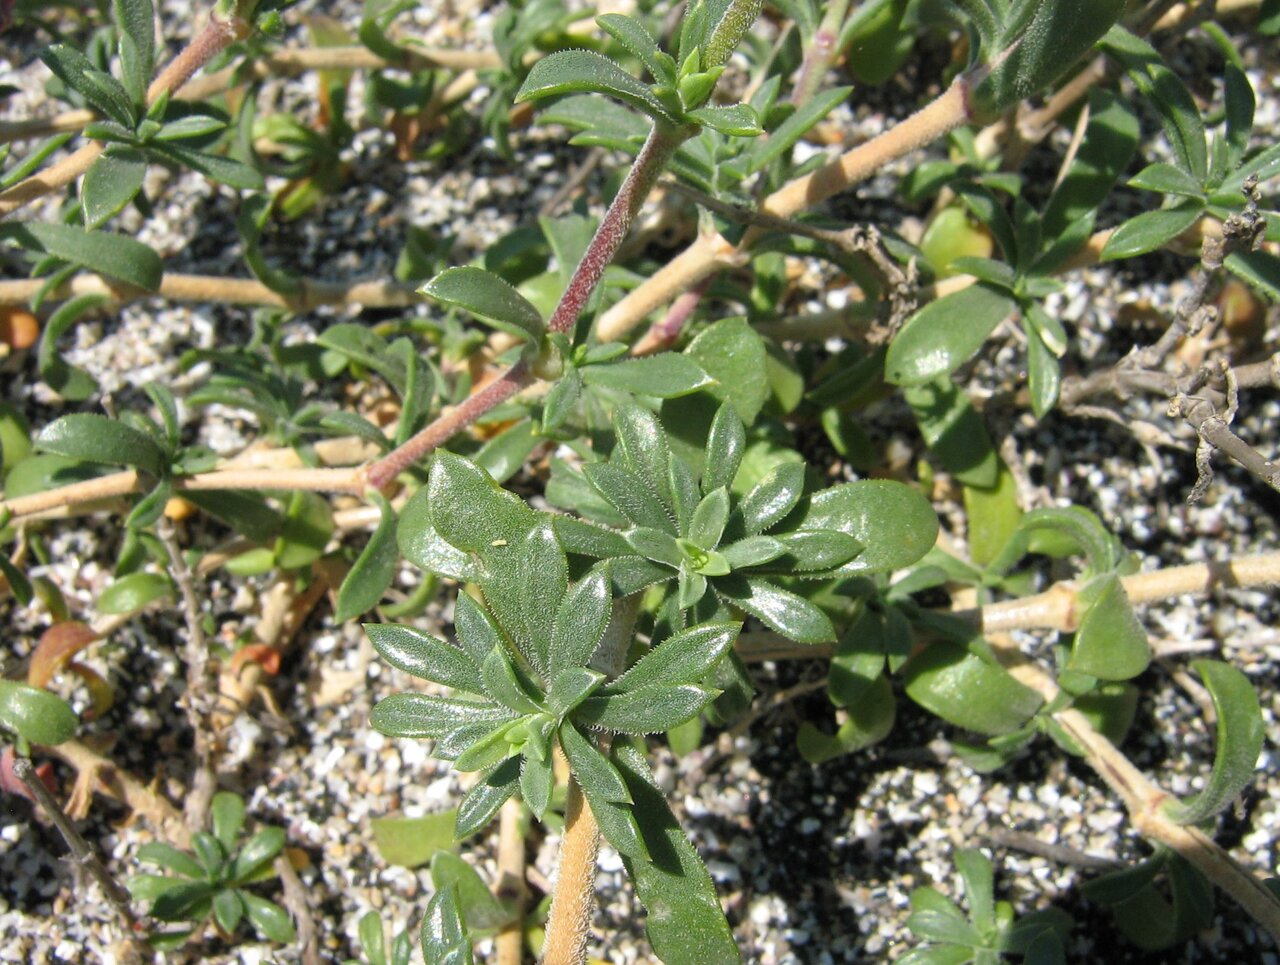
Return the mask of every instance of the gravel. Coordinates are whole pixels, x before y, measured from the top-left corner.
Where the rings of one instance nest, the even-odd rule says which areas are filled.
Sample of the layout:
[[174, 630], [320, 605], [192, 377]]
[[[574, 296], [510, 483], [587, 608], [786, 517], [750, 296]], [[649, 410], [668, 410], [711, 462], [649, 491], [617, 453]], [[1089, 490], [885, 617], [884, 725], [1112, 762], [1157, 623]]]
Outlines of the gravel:
[[[654, 770], [714, 877], [747, 962], [826, 963], [892, 960], [913, 944], [905, 927], [910, 890], [928, 883], [956, 897], [955, 848], [982, 845], [995, 857], [997, 894], [1023, 913], [1052, 904], [1076, 918], [1068, 960], [1120, 962], [1277, 962], [1266, 934], [1220, 895], [1211, 928], [1169, 952], [1144, 953], [1118, 939], [1110, 915], [1084, 899], [1079, 887], [1095, 873], [991, 842], [992, 829], [1016, 830], [1083, 854], [1130, 863], [1151, 853], [1096, 775], [1043, 738], [1005, 770], [978, 776], [950, 752], [950, 729], [903, 699], [891, 737], [867, 751], [813, 768], [794, 751], [798, 722], [833, 720], [831, 704], [817, 691], [766, 715], [743, 737], [720, 736], [682, 759], [654, 741]], [[417, 683], [376, 661], [356, 625], [335, 626], [322, 606], [269, 684], [279, 713], [258, 704], [233, 727], [221, 786], [244, 792], [253, 823], [281, 825], [309, 862], [301, 873], [326, 961], [355, 954], [356, 922], [371, 907], [398, 927], [417, 922], [433, 887], [427, 870], [389, 867], [373, 844], [372, 817], [434, 813], [457, 804], [466, 783], [418, 742], [387, 740], [368, 726], [375, 701]], [[1161, 448], [1155, 465], [1123, 426], [1051, 415], [1042, 422], [1008, 412], [1007, 397], [1021, 380], [1022, 351], [992, 345], [971, 371], [991, 417], [1006, 424], [1042, 502], [1093, 508], [1145, 570], [1278, 548], [1280, 498], [1222, 459], [1206, 501], [1186, 506], [1195, 471], [1189, 450]], [[486, 140], [449, 162], [392, 162], [388, 135], [363, 130], [343, 156], [352, 176], [316, 215], [272, 229], [265, 252], [303, 274], [330, 279], [389, 275], [409, 226], [457, 239], [452, 259], [463, 264], [536, 212], [582, 155], [555, 132], [536, 128], [515, 137], [516, 161], [504, 162]], [[126, 960], [114, 916], [96, 886], [78, 881], [59, 838], [18, 798], [7, 796], [0, 812], [0, 961], [113, 963]], [[1280, 600], [1266, 590], [1226, 590], [1147, 606], [1142, 615], [1155, 643], [1197, 641], [1247, 672], [1262, 696], [1269, 743], [1257, 767], [1257, 782], [1220, 822], [1217, 838], [1255, 873], [1275, 869], [1280, 800], [1276, 763]], [[87, 739], [105, 739], [118, 765], [181, 802], [189, 775], [191, 735], [177, 702], [184, 690], [181, 614], [175, 609], [147, 612], [83, 654], [84, 662], [113, 683], [116, 705], [87, 728]], [[118, 405], [136, 402], [146, 381], [167, 382], [180, 394], [195, 378], [175, 366], [181, 352], [247, 338], [250, 315], [244, 310], [143, 300], [76, 330], [68, 360], [89, 370]], [[1123, 305], [1146, 302], [1167, 310], [1184, 289], [1190, 260], [1163, 256], [1077, 274], [1049, 304], [1074, 335], [1069, 363], [1084, 372], [1112, 362], [1151, 335], [1123, 322]], [[1212, 742], [1197, 705], [1170, 675], [1178, 659], [1154, 665], [1142, 678], [1138, 722], [1124, 750], [1160, 786], [1179, 794], [1194, 792], [1212, 765]], [[134, 225], [177, 271], [242, 274], [231, 195], [192, 175], [165, 176], [164, 204]], [[47, 526], [49, 562], [32, 570], [61, 586], [75, 615], [91, 615], [120, 547], [120, 530], [109, 516]], [[642, 912], [616, 855], [606, 846], [600, 860], [592, 954], [617, 963], [648, 961]], [[125, 878], [155, 829], [99, 796], [80, 830], [116, 873]], [[266, 584], [214, 572], [200, 588], [218, 640], [228, 642], [253, 632]], [[490, 13], [463, 2], [447, 17], [424, 5], [406, 15], [425, 44], [480, 44], [490, 29]], [[0, 79], [23, 90], [4, 105], [5, 116], [24, 117], [41, 110], [36, 36], [16, 33]], [[901, 211], [893, 187], [918, 154], [832, 206], [835, 215], [893, 223]], [[8, 362], [2, 393], [42, 426], [65, 409], [38, 381], [30, 358]], [[209, 937], [173, 960], [255, 963], [299, 961], [296, 950]], [[6, 599], [0, 608], [9, 628], [5, 670], [19, 670], [49, 618]], [[222, 454], [237, 451], [255, 432], [242, 413], [216, 409], [202, 416], [201, 439]], [[901, 91], [890, 88], [839, 120], [865, 137], [906, 113]], [[908, 413], [892, 402], [868, 413], [875, 442], [920, 455]], [[1280, 122], [1274, 54], [1248, 48], [1261, 122], [1271, 132]], [[1241, 436], [1273, 448], [1280, 403], [1254, 392], [1236, 424]], [[818, 661], [760, 665], [757, 685], [767, 693], [821, 676]], [[535, 828], [528, 839], [533, 882], [552, 880], [558, 836]], [[1125, 414], [1187, 441], [1158, 401], [1133, 400]], [[495, 839], [480, 835], [460, 847], [487, 880], [496, 880]], [[360, 5], [304, 2], [290, 9], [287, 24], [320, 11], [357, 26]], [[172, 0], [162, 5], [165, 37], [185, 36], [194, 13]], [[302, 340], [353, 311], [310, 312], [291, 323]], [[274, 93], [305, 116], [315, 100], [304, 82], [290, 82]], [[191, 546], [215, 538], [214, 525], [196, 521], [180, 537]], [[944, 503], [939, 509], [953, 539], [963, 544], [962, 513]], [[419, 623], [443, 631], [451, 614], [442, 597]], [[1262, 349], [1280, 349], [1274, 309]], [[418, 576], [407, 566], [397, 584], [408, 590]], [[65, 790], [74, 774], [56, 769]]]

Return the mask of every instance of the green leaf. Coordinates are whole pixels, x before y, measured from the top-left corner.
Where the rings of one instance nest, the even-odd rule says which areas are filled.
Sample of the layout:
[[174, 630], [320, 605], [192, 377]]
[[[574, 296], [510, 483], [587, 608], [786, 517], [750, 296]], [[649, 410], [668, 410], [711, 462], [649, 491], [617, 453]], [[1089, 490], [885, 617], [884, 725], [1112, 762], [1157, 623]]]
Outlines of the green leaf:
[[364, 629], [375, 649], [383, 659], [398, 669], [417, 677], [472, 694], [483, 694], [479, 664], [467, 651], [449, 644], [415, 628], [393, 624], [365, 624]]
[[1196, 223], [1204, 209], [1204, 202], [1198, 199], [1188, 199], [1168, 208], [1144, 212], [1130, 219], [1115, 229], [1107, 240], [1101, 256], [1103, 261], [1132, 257], [1155, 250], [1175, 238]]
[[701, 482], [702, 491], [706, 493], [732, 484], [742, 460], [746, 444], [744, 424], [733, 405], [725, 402], [717, 411], [711, 426], [706, 445], [705, 466]]
[[672, 814], [664, 794], [657, 785], [640, 750], [622, 741], [613, 747], [612, 756], [635, 801], [634, 813], [653, 861], [637, 860], [622, 856], [639, 898], [647, 910], [646, 929], [655, 955], [667, 965], [736, 965], [741, 959], [734, 938], [717, 899], [713, 882], [697, 853]]
[[516, 646], [537, 672], [545, 676], [553, 634], [553, 626], [560, 600], [565, 596], [568, 585], [568, 563], [549, 521], [544, 521], [521, 539], [491, 548], [484, 559], [490, 576], [482, 583], [482, 591], [488, 608], [497, 621], [510, 635]]
[[585, 383], [658, 398], [677, 398], [714, 384], [714, 380], [692, 359], [682, 354], [665, 353], [657, 355], [623, 360], [602, 364], [586, 365], [578, 370]]
[[151, 0], [112, 0], [112, 11], [118, 32], [118, 46], [124, 83], [132, 100], [139, 105], [144, 104], [154, 68], [154, 45], [155, 33], [154, 12]]
[[984, 567], [1001, 553], [1018, 526], [1023, 514], [1018, 502], [1017, 486], [1011, 472], [1003, 461], [999, 459], [996, 485], [989, 487], [964, 486], [963, 495], [967, 523], [970, 561], [977, 567]]
[[290, 497], [285, 513], [280, 535], [277, 539], [274, 548], [277, 565], [283, 569], [299, 569], [309, 566], [321, 557], [334, 531], [332, 512], [328, 501], [316, 493], [296, 490]]
[[79, 722], [77, 715], [65, 701], [44, 689], [9, 680], [0, 680], [0, 726], [34, 744], [50, 746], [61, 744], [75, 736]]
[[1044, 702], [1040, 695], [1017, 681], [990, 656], [980, 656], [968, 648], [945, 642], [935, 642], [911, 657], [902, 670], [907, 695], [914, 701], [940, 718], [965, 729], [988, 735], [1012, 733], [1020, 728], [1033, 716]]
[[825, 734], [808, 721], [802, 722], [796, 738], [798, 751], [810, 764], [820, 764], [841, 756], [859, 751], [882, 741], [892, 729], [896, 713], [896, 702], [892, 684], [883, 673], [873, 679], [861, 693], [858, 700], [845, 706], [845, 718], [833, 736]]
[[[767, 536], [751, 536], [717, 548], [732, 571], [765, 564], [787, 554], [787, 545], [782, 540]], [[855, 544], [856, 553], [856, 542], [842, 534], [822, 534], [832, 536]], [[841, 558], [840, 562], [844, 562], [851, 557], [852, 552]], [[785, 572], [790, 569], [784, 564], [778, 568]]]
[[1086, 608], [1077, 629], [1066, 666], [1069, 670], [1106, 680], [1126, 680], [1138, 676], [1147, 668], [1151, 658], [1151, 652], [1145, 631], [1133, 610], [1119, 579], [1113, 572], [1093, 578], [1077, 592], [1079, 603]]
[[829, 618], [819, 607], [800, 596], [758, 577], [743, 577], [735, 574], [727, 577], [716, 578], [712, 584], [716, 592], [733, 605], [740, 608], [763, 622], [772, 629], [800, 643], [816, 644], [834, 641], [836, 636]]
[[151, 436], [122, 422], [94, 414], [85, 413], [63, 416], [43, 429], [34, 442], [38, 449], [88, 462], [122, 466], [131, 465], [156, 477], [164, 476], [167, 458]]
[[455, 728], [471, 723], [497, 723], [516, 719], [511, 712], [488, 701], [478, 701], [416, 693], [398, 693], [385, 698], [376, 705], [370, 717], [371, 724], [382, 733], [392, 737], [419, 738], [439, 738]]
[[1046, 239], [1057, 239], [1072, 225], [1093, 212], [1109, 193], [1116, 180], [1127, 168], [1137, 146], [1140, 129], [1134, 108], [1113, 92], [1102, 88], [1093, 88], [1089, 94], [1089, 121], [1078, 151], [1061, 182], [1056, 185], [1041, 218], [1041, 226]]
[[512, 286], [497, 275], [476, 267], [469, 266], [446, 269], [422, 286], [418, 291], [442, 303], [459, 307], [504, 331], [523, 339], [539, 340], [545, 331], [545, 323], [539, 311]]
[[136, 122], [135, 104], [122, 84], [113, 77], [95, 68], [92, 62], [77, 49], [61, 44], [53, 44], [39, 51], [38, 55], [54, 75], [68, 87], [80, 93], [92, 107], [131, 132]]
[[983, 54], [991, 70], [970, 95], [977, 114], [985, 121], [1021, 100], [1038, 93], [1070, 69], [1116, 21], [1124, 9], [1124, 0], [1053, 0], [1020, 7], [1035, 10], [1015, 38], [1006, 36], [1008, 44], [1003, 50], [984, 50]]
[[927, 909], [913, 912], [908, 916], [906, 923], [913, 935], [922, 940], [960, 946], [964, 946], [949, 956], [938, 961], [936, 965], [949, 961], [959, 963], [972, 961], [973, 949], [984, 944], [983, 936], [967, 921]]
[[1212, 772], [1203, 789], [1191, 799], [1165, 804], [1165, 813], [1177, 823], [1187, 825], [1203, 823], [1227, 808], [1251, 782], [1264, 742], [1264, 722], [1256, 692], [1245, 675], [1229, 664], [1211, 660], [1196, 660], [1192, 665], [1208, 689], [1218, 720], [1215, 758]]
[[81, 183], [81, 197], [86, 228], [93, 229], [99, 227], [123, 209], [141, 190], [147, 167], [144, 155], [135, 149], [119, 145], [112, 145], [90, 166]]
[[589, 697], [573, 713], [573, 720], [578, 723], [619, 733], [641, 735], [669, 730], [696, 715], [717, 696], [719, 692], [694, 685], [652, 685], [633, 689], [621, 694]]
[[102, 591], [97, 602], [98, 611], [104, 614], [132, 614], [155, 602], [174, 597], [174, 586], [166, 575], [147, 572], [135, 572], [119, 578]]
[[174, 921], [191, 918], [196, 919], [205, 917], [211, 909], [211, 899], [215, 891], [215, 886], [207, 881], [180, 882], [166, 890], [157, 897], [150, 911], [151, 916], [164, 921]]
[[757, 535], [769, 529], [788, 515], [797, 504], [802, 496], [805, 482], [806, 464], [797, 462], [784, 462], [777, 465], [742, 498], [737, 510], [747, 534]]
[[473, 457], [475, 464], [486, 471], [498, 483], [504, 482], [520, 471], [530, 454], [544, 441], [537, 433], [533, 419], [523, 419], [488, 440]]
[[287, 912], [275, 903], [244, 890], [237, 890], [244, 904], [247, 916], [260, 936], [268, 940], [281, 944], [291, 944], [295, 939], [295, 930]]
[[549, 757], [540, 759], [527, 754], [522, 759], [522, 765], [520, 777], [520, 791], [523, 802], [538, 820], [542, 820], [549, 806], [555, 782], [554, 768]]
[[219, 792], [213, 796], [210, 808], [214, 836], [228, 852], [232, 850], [243, 829], [245, 816], [245, 803], [240, 795], [229, 792]]
[[548, 671], [552, 679], [565, 670], [587, 666], [603, 636], [612, 612], [612, 596], [607, 571], [594, 569], [564, 595], [555, 614], [548, 659]]
[[98, 390], [98, 384], [87, 372], [64, 361], [57, 351], [56, 341], [84, 317], [107, 303], [108, 299], [104, 296], [96, 294], [84, 294], [70, 298], [56, 309], [44, 326], [37, 351], [37, 367], [41, 377], [47, 385], [66, 400], [73, 402], [85, 401]]
[[728, 318], [716, 322], [700, 333], [684, 352], [719, 384], [708, 389], [718, 399], [732, 403], [743, 423], [749, 425], [753, 423], [768, 397], [767, 354], [763, 338], [742, 318]]
[[799, 508], [796, 529], [813, 530], [835, 530], [853, 537], [864, 549], [838, 570], [841, 575], [860, 575], [904, 568], [919, 560], [934, 545], [938, 530], [938, 520], [928, 500], [913, 488], [900, 483], [884, 480], [862, 480], [831, 487], [815, 495]]
[[453, 830], [457, 814], [455, 808], [418, 817], [392, 816], [371, 818], [371, 824], [375, 845], [380, 856], [388, 865], [415, 868], [427, 863], [437, 851], [451, 849], [454, 844]]
[[90, 231], [71, 225], [31, 222], [0, 225], [0, 237], [15, 240], [25, 250], [51, 255], [150, 292], [158, 291], [163, 273], [160, 256], [150, 247], [128, 236], [99, 231]]
[[971, 921], [980, 932], [989, 932], [997, 926], [994, 893], [994, 874], [991, 862], [978, 849], [966, 848], [956, 852], [954, 859], [956, 867], [963, 879], [966, 902], [969, 908]]
[[675, 525], [663, 503], [638, 475], [614, 463], [590, 463], [582, 466], [582, 472], [592, 486], [621, 514], [635, 526], [646, 527], [675, 536]]
[[1129, 186], [1139, 189], [1196, 198], [1202, 197], [1204, 192], [1200, 184], [1181, 169], [1170, 164], [1161, 162], [1149, 165], [1128, 181]]
[[269, 827], [256, 832], [236, 855], [231, 870], [231, 879], [237, 882], [243, 883], [253, 880], [257, 874], [283, 850], [286, 842], [286, 834], [283, 828]]
[[731, 649], [741, 629], [741, 623], [711, 623], [693, 627], [674, 634], [635, 663], [625, 674], [605, 686], [604, 695], [628, 692], [647, 687], [691, 684], [702, 680], [710, 671]]
[[656, 82], [673, 85], [676, 79], [673, 59], [661, 51], [655, 41], [640, 21], [633, 17], [618, 14], [609, 13], [596, 17], [596, 23], [634, 55], [643, 62]]
[[479, 830], [489, 823], [499, 809], [518, 789], [521, 761], [520, 757], [512, 757], [502, 762], [483, 775], [464, 797], [459, 807], [455, 835], [460, 840]]
[[626, 533], [626, 540], [629, 546], [649, 560], [678, 569], [684, 562], [684, 552], [678, 540], [670, 534], [646, 527], [636, 527]]
[[1028, 381], [1032, 410], [1038, 419], [1042, 419], [1057, 405], [1061, 384], [1061, 369], [1058, 359], [1046, 343], [1041, 329], [1030, 319], [1043, 312], [1036, 306], [1031, 306], [1025, 317], [1027, 324]]
[[[843, 566], [853, 560], [864, 548], [860, 542], [847, 534], [832, 530], [798, 530], [788, 533], [779, 534], [777, 538], [784, 552], [784, 556], [771, 566], [766, 566], [765, 570], [798, 575], [816, 571], [823, 571]], [[722, 551], [728, 557], [736, 556], [738, 543]]]
[[963, 484], [981, 487], [995, 486], [1000, 462], [983, 420], [965, 394], [948, 376], [908, 387], [903, 396], [911, 407], [926, 444], [943, 469]]
[[746, 104], [737, 104], [729, 106], [704, 107], [686, 112], [687, 118], [728, 136], [756, 137], [764, 133], [759, 117], [754, 109]]
[[[509, 545], [524, 538], [536, 523], [536, 514], [518, 497], [501, 489], [486, 472], [465, 459], [445, 451], [434, 453], [429, 481], [421, 509], [429, 509], [429, 520], [438, 534], [459, 550], [485, 555], [490, 549]], [[407, 557], [412, 559], [405, 538], [420, 534], [421, 516], [410, 517], [412, 502], [406, 509], [401, 526], [400, 541]]]
[[613, 420], [616, 445], [611, 461], [619, 462], [642, 480], [650, 493], [658, 496], [664, 504], [671, 505], [670, 483], [671, 457], [667, 438], [656, 418], [652, 414], [636, 405], [626, 404], [614, 409]]
[[999, 323], [1016, 311], [1016, 303], [1002, 291], [980, 283], [945, 296], [930, 303], [910, 318], [891, 343], [885, 361], [886, 378], [895, 384], [903, 386], [920, 385], [948, 375], [975, 354]]
[[213, 899], [213, 911], [215, 919], [222, 930], [228, 933], [234, 933], [245, 913], [245, 906], [238, 892], [232, 888], [218, 892]]
[[483, 575], [483, 569], [473, 555], [452, 545], [437, 533], [431, 521], [430, 500], [427, 488], [418, 491], [403, 508], [397, 530], [397, 542], [401, 555], [426, 572], [472, 583]]
[[473, 965], [474, 960], [471, 945], [471, 941], [464, 928], [460, 903], [455, 885], [447, 885], [436, 891], [428, 903], [421, 929], [421, 945], [426, 965]]
[[189, 852], [183, 851], [165, 842], [149, 842], [139, 848], [137, 857], [139, 862], [156, 865], [183, 877], [198, 879], [204, 878], [205, 870]]
[[632, 804], [631, 794], [617, 769], [588, 738], [584, 736], [570, 723], [566, 722], [559, 729], [559, 739], [573, 772], [592, 804], [598, 800], [615, 803]]
[[839, 87], [819, 92], [811, 97], [765, 137], [753, 143], [747, 153], [747, 174], [754, 174], [779, 158], [796, 143], [815, 124], [826, 117], [836, 106], [844, 102], [852, 91], [853, 87]]
[[491, 699], [496, 700], [517, 715], [536, 714], [540, 709], [539, 704], [523, 685], [512, 664], [505, 647], [495, 647], [481, 665], [481, 671], [485, 695]]
[[154, 140], [147, 146], [150, 152], [200, 173], [214, 181], [232, 188], [244, 191], [264, 191], [266, 186], [261, 174], [251, 166], [235, 159], [197, 150], [181, 144], [169, 141]]
[[1250, 252], [1231, 252], [1226, 257], [1224, 263], [1229, 270], [1248, 284], [1257, 292], [1274, 303], [1280, 303], [1280, 257], [1267, 251], [1252, 251]]
[[514, 99], [519, 103], [565, 94], [595, 92], [613, 97], [656, 119], [673, 124], [678, 121], [646, 84], [633, 77], [608, 58], [589, 50], [564, 50], [554, 52], [535, 63]]
[[489, 932], [502, 928], [513, 921], [512, 909], [491, 891], [475, 868], [460, 856], [442, 848], [432, 857], [430, 870], [433, 883], [438, 890], [455, 889], [463, 921], [468, 932]]
[[693, 513], [687, 535], [687, 539], [700, 549], [711, 550], [718, 546], [729, 516], [729, 497], [726, 489], [720, 488], [711, 491], [701, 500]]
[[1198, 182], [1204, 183], [1208, 168], [1204, 126], [1192, 96], [1178, 76], [1166, 66], [1155, 48], [1123, 27], [1116, 25], [1111, 28], [1099, 45], [1103, 51], [1120, 62], [1141, 94], [1158, 112], [1178, 165], [1183, 171]]
[[369, 540], [339, 588], [334, 617], [337, 622], [344, 622], [375, 607], [393, 580], [400, 558], [396, 538], [396, 515], [389, 502], [380, 493], [373, 493], [370, 498], [378, 505], [381, 514], [379, 522]]

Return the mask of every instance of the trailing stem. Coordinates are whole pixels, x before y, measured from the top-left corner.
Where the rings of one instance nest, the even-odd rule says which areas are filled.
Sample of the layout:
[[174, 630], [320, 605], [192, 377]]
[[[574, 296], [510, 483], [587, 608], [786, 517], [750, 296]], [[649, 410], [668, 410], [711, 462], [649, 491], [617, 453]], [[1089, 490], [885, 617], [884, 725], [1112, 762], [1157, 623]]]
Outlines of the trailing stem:
[[[232, 43], [247, 36], [250, 31], [249, 24], [239, 16], [224, 20], [215, 15], [178, 55], [155, 77], [147, 91], [146, 102], [149, 107], [163, 94], [172, 92], [183, 86], [201, 68]], [[6, 216], [44, 195], [62, 188], [85, 172], [105, 149], [105, 143], [93, 141], [57, 163], [0, 193], [0, 217]]]
[[[779, 218], [789, 218], [872, 176], [886, 164], [930, 142], [972, 119], [967, 94], [974, 79], [962, 74], [943, 94], [895, 127], [844, 154], [823, 167], [780, 188], [761, 203], [761, 212]], [[752, 227], [735, 248], [718, 235], [701, 235], [692, 245], [602, 315], [596, 331], [601, 342], [619, 340], [656, 309], [688, 290], [717, 270], [743, 258], [763, 232]]]
[[[549, 320], [548, 327], [551, 332], [565, 333], [571, 330], [625, 238], [634, 219], [676, 148], [693, 133], [692, 129], [655, 124], [620, 189], [607, 211]], [[457, 407], [441, 416], [408, 441], [366, 469], [365, 480], [371, 488], [382, 490], [401, 472], [535, 380], [528, 364], [522, 359], [496, 380], [475, 393]]]

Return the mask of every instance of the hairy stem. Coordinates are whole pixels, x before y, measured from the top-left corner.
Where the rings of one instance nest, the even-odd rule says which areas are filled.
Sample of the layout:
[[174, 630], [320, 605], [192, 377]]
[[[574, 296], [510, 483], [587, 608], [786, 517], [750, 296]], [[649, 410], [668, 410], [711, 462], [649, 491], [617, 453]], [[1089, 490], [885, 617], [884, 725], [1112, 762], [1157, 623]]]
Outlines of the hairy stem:
[[[606, 213], [548, 322], [549, 331], [563, 333], [571, 330], [625, 237], [635, 217], [668, 161], [680, 143], [692, 134], [692, 130], [655, 124], [629, 173]], [[400, 473], [534, 381], [535, 377], [523, 359], [497, 379], [474, 393], [458, 406], [440, 417], [408, 441], [368, 467], [365, 476], [368, 486], [382, 490]]]
[[[46, 302], [55, 302], [86, 294], [103, 295], [118, 305], [143, 297], [159, 297], [174, 301], [208, 302], [285, 308], [302, 313], [324, 306], [403, 307], [419, 302], [414, 286], [383, 280], [333, 282], [316, 279], [299, 279], [299, 291], [286, 296], [253, 279], [165, 272], [156, 293], [148, 293], [129, 286], [123, 286], [99, 275], [87, 273], [77, 275], [45, 295]], [[46, 279], [29, 279], [0, 281], [0, 305], [26, 305], [41, 289]]]
[[600, 836], [598, 826], [589, 806], [576, 780], [571, 778], [568, 787], [565, 830], [561, 845], [559, 867], [542, 960], [547, 965], [581, 965], [586, 959], [586, 945], [594, 899], [594, 881]]
[[[1145, 838], [1165, 845], [1193, 864], [1214, 884], [1232, 897], [1280, 944], [1280, 900], [1253, 875], [1207, 835], [1196, 828], [1177, 824], [1164, 815], [1163, 806], [1169, 799], [1169, 794], [1156, 786], [1077, 710], [1071, 708], [1054, 713], [1054, 718], [1085, 752], [1085, 761], [1123, 801], [1135, 829]], [[1048, 703], [1058, 696], [1058, 688], [1052, 677], [1030, 662], [1007, 636], [996, 634], [990, 639], [996, 655], [1015, 678], [1039, 692]]]
[[[885, 133], [843, 154], [825, 166], [780, 188], [762, 202], [761, 212], [780, 218], [789, 218], [870, 177], [888, 163], [928, 143], [971, 119], [967, 96], [969, 81], [962, 76], [930, 104]], [[653, 311], [676, 297], [716, 271], [743, 257], [762, 231], [750, 228], [736, 248], [718, 236], [702, 236], [667, 265], [602, 315], [597, 330], [600, 341], [618, 341]]]
[[[204, 27], [176, 57], [166, 65], [149, 86], [145, 101], [150, 106], [163, 94], [175, 91], [188, 81], [196, 72], [230, 44], [248, 35], [249, 25], [239, 17], [226, 20], [211, 17]], [[94, 141], [88, 144], [61, 161], [0, 193], [0, 217], [6, 216], [44, 195], [64, 187], [87, 170], [106, 147], [103, 143]]]

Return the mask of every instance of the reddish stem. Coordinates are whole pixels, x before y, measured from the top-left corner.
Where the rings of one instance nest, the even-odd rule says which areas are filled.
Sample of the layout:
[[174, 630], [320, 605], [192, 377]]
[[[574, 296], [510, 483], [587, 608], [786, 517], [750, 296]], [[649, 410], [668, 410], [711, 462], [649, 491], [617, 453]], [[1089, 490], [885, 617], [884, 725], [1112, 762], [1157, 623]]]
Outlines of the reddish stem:
[[[682, 141], [692, 134], [692, 130], [655, 124], [629, 173], [601, 222], [548, 323], [549, 331], [561, 333], [571, 330], [627, 234], [631, 225], [670, 157]], [[423, 430], [387, 455], [369, 466], [365, 475], [367, 485], [382, 490], [400, 473], [534, 381], [534, 376], [523, 359], [493, 382], [473, 394], [457, 407], [443, 414]]]

